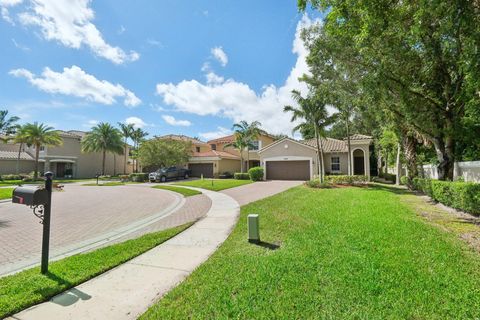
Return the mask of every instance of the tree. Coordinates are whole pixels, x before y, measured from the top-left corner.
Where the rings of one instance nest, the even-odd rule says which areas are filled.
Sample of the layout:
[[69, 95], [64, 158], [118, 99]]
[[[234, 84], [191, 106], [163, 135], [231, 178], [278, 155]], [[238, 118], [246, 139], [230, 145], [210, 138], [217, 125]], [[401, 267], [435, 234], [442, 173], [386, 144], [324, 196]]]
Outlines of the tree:
[[38, 179], [38, 172], [39, 154], [41, 146], [56, 146], [61, 145], [63, 141], [58, 132], [51, 127], [44, 124], [40, 124], [36, 122], [25, 124], [20, 132], [19, 140], [23, 141], [26, 144], [35, 147], [35, 158], [34, 179]]
[[134, 125], [132, 124], [121, 123], [119, 122], [118, 124], [120, 128], [120, 130], [124, 140], [124, 174], [128, 173], [127, 172], [128, 149], [128, 139], [132, 137], [134, 129]]
[[[15, 133], [17, 128], [18, 127], [16, 123], [20, 118], [15, 116], [10, 117], [6, 117], [8, 116], [8, 110], [0, 110], [0, 136], [7, 136], [11, 135]], [[1, 138], [3, 139], [3, 137], [0, 137]]]
[[81, 143], [82, 152], [90, 153], [95, 152], [102, 152], [102, 170], [101, 174], [105, 175], [106, 154], [109, 152], [116, 154], [121, 154], [123, 151], [123, 145], [121, 132], [110, 124], [102, 122], [92, 128], [90, 132], [87, 133], [82, 140]]
[[236, 130], [234, 133], [234, 141], [225, 145], [224, 148], [227, 147], [232, 147], [238, 150], [239, 150], [240, 155], [241, 167], [241, 171], [243, 174], [244, 170], [244, 164], [243, 151], [248, 149], [249, 145], [248, 139], [249, 139], [246, 134], [246, 133], [240, 130]]
[[381, 139], [379, 141], [379, 145], [381, 149], [382, 154], [385, 160], [386, 169], [386, 173], [388, 173], [388, 168], [390, 165], [394, 157], [398, 144], [398, 139], [394, 131], [386, 129], [384, 129]]
[[19, 125], [17, 128], [13, 141], [14, 143], [19, 144], [18, 155], [17, 153], [16, 170], [16, 174], [19, 174], [19, 170], [21, 153], [25, 144], [27, 144], [28, 141], [26, 135], [26, 125]]
[[291, 112], [292, 114], [291, 122], [295, 122], [303, 118], [304, 122], [294, 127], [293, 132], [299, 131], [307, 126], [313, 127], [315, 135], [317, 151], [317, 160], [319, 171], [320, 182], [323, 183], [324, 173], [324, 162], [322, 141], [322, 137], [325, 137], [325, 129], [335, 121], [335, 116], [329, 116], [325, 103], [318, 92], [310, 94], [307, 98], [303, 98], [298, 90], [292, 90], [292, 97], [297, 103], [299, 107], [287, 106], [284, 107], [284, 112]]
[[[237, 145], [243, 145], [247, 152], [247, 171], [249, 168], [249, 149], [253, 147], [254, 140], [258, 138], [262, 131], [260, 127], [261, 123], [258, 121], [254, 121], [250, 124], [246, 121], [240, 121], [239, 123], [235, 123], [233, 126], [234, 132], [235, 130], [236, 137], [240, 137], [245, 141]], [[240, 151], [242, 164], [241, 165], [241, 172], [243, 172], [243, 158], [242, 151]], [[228, 146], [230, 145], [225, 145]]]
[[138, 152], [138, 157], [143, 166], [154, 167], [167, 167], [187, 163], [191, 152], [191, 142], [169, 139], [152, 139], [144, 142], [140, 145]]
[[[324, 26], [315, 30], [307, 35], [310, 54], [308, 58], [309, 66], [315, 71], [317, 57], [329, 58], [333, 65], [349, 71], [353, 74], [352, 78], [361, 85], [362, 94], [379, 97], [384, 101], [384, 106], [396, 114], [418, 133], [427, 138], [433, 145], [437, 154], [439, 179], [453, 179], [453, 163], [459, 155], [457, 145], [462, 139], [462, 121], [468, 108], [479, 109], [478, 89], [480, 81], [480, 10], [478, 2], [462, 0], [446, 2], [428, 1], [390, 1], [386, 0], [370, 1], [342, 0], [300, 0], [299, 5], [302, 10], [309, 3], [325, 13], [325, 21]], [[318, 69], [324, 65], [320, 63]]]
[[149, 133], [145, 131], [140, 128], [136, 128], [138, 129], [133, 130], [131, 137], [134, 143], [134, 153], [132, 158], [135, 160], [134, 165], [134, 172], [138, 172], [138, 150], [141, 143], [148, 134]]

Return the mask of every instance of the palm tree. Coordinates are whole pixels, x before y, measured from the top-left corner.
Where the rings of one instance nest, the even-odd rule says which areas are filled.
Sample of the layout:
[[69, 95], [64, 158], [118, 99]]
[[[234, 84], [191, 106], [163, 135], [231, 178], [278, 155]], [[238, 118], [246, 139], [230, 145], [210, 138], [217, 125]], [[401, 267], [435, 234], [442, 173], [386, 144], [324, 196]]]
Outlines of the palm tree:
[[[239, 145], [245, 145], [243, 146], [247, 151], [247, 171], [249, 168], [249, 151], [253, 146], [254, 140], [258, 138], [262, 131], [260, 127], [261, 123], [258, 121], [254, 121], [250, 124], [246, 121], [243, 120], [233, 125], [233, 129], [239, 138], [241, 137], [244, 141]], [[243, 160], [242, 151], [240, 151], [241, 155], [242, 166], [241, 167], [243, 173]]]
[[127, 172], [127, 165], [128, 149], [127, 151], [128, 145], [128, 139], [131, 138], [134, 130], [134, 125], [132, 124], [121, 123], [119, 122], [118, 124], [120, 128], [120, 130], [124, 140], [124, 174], [128, 173]]
[[238, 130], [234, 132], [234, 141], [223, 146], [226, 147], [232, 147], [239, 150], [240, 155], [241, 167], [241, 171], [243, 174], [244, 170], [243, 151], [248, 148], [249, 144], [248, 143], [248, 138], [245, 133], [245, 132]]
[[25, 135], [26, 127], [26, 125], [19, 125], [17, 128], [16, 133], [13, 139], [14, 144], [15, 143], [20, 145], [19, 146], [16, 164], [16, 174], [19, 174], [19, 168], [21, 153], [25, 144], [27, 143], [27, 139]]
[[19, 140], [28, 145], [35, 147], [35, 158], [34, 179], [38, 179], [38, 172], [39, 154], [41, 146], [57, 146], [62, 144], [62, 139], [57, 131], [46, 125], [35, 122], [33, 123], [28, 123], [23, 126], [20, 133]]
[[[4, 135], [8, 136], [15, 133], [18, 126], [16, 123], [19, 119], [19, 117], [14, 116], [7, 118], [8, 114], [8, 110], [0, 110], [0, 136]], [[6, 141], [8, 139], [1, 139]]]
[[[148, 136], [148, 132], [145, 131], [140, 128], [136, 128], [138, 129], [133, 130], [131, 137], [134, 143], [134, 148], [136, 154], [139, 146], [146, 136]], [[138, 162], [137, 155], [134, 156], [135, 161], [134, 172], [138, 172]]]
[[348, 158], [347, 162], [348, 166], [348, 175], [353, 175], [353, 171], [352, 158], [351, 149], [350, 128], [350, 121], [354, 109], [352, 105], [346, 104], [348, 105], [339, 105], [337, 106], [339, 119], [345, 124], [347, 143]]
[[292, 116], [291, 121], [294, 122], [300, 119], [305, 121], [293, 128], [293, 133], [309, 126], [313, 126], [314, 128], [317, 151], [317, 158], [320, 182], [323, 183], [324, 173], [324, 163], [322, 139], [320, 138], [325, 136], [325, 128], [331, 124], [332, 124], [335, 118], [334, 116], [329, 116], [325, 103], [318, 94], [313, 94], [306, 98], [302, 97], [300, 92], [293, 89], [292, 94], [293, 99], [297, 102], [298, 108], [291, 106], [284, 106], [284, 112], [292, 112]]
[[85, 135], [81, 142], [82, 152], [88, 152], [86, 153], [97, 152], [102, 152], [102, 175], [106, 174], [105, 173], [105, 168], [106, 156], [107, 152], [111, 152], [115, 154], [121, 154], [123, 151], [123, 145], [121, 132], [110, 124], [101, 122], [97, 126], [93, 127], [91, 131]]

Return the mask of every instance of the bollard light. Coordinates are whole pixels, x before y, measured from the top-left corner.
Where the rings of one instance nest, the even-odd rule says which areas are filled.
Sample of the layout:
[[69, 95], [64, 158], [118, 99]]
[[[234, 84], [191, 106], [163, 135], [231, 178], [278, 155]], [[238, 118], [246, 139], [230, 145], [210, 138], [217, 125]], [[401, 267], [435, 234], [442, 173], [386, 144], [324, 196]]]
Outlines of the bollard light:
[[248, 241], [251, 243], [260, 243], [259, 226], [259, 215], [257, 214], [249, 214], [247, 218], [248, 224]]

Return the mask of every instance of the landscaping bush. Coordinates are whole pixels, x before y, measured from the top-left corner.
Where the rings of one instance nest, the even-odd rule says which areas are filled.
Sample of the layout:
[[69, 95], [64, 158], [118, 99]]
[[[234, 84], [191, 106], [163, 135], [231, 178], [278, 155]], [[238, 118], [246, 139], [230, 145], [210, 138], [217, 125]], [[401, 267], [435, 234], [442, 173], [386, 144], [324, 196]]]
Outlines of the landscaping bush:
[[315, 179], [307, 181], [306, 180], [305, 184], [307, 187], [314, 188], [330, 188], [333, 186], [328, 182], [326, 182], [320, 183], [320, 180], [318, 179]]
[[258, 181], [263, 180], [264, 173], [264, 169], [263, 168], [258, 166], [259, 167], [253, 167], [249, 169], [248, 173], [252, 181]]
[[413, 185], [414, 189], [422, 192], [428, 195], [433, 199], [447, 206], [467, 212], [476, 215], [480, 215], [480, 184], [468, 182], [459, 182], [443, 181], [419, 178], [415, 178], [413, 181]]
[[4, 174], [6, 175], [2, 175], [0, 180], [21, 180], [23, 177], [19, 174]]
[[400, 179], [400, 183], [403, 185], [409, 185], [409, 181], [408, 176], [402, 176]]
[[229, 172], [224, 172], [218, 176], [220, 177], [218, 178], [223, 179], [229, 179], [233, 177], [233, 174]]
[[120, 175], [118, 176], [121, 182], [125, 182], [129, 181], [129, 175]]
[[234, 175], [234, 179], [241, 180], [250, 180], [250, 176], [249, 173], [235, 173]]
[[133, 182], [144, 182], [148, 180], [148, 173], [131, 173], [129, 176], [130, 180]]
[[325, 181], [331, 184], [344, 185], [352, 185], [365, 184], [369, 182], [369, 180], [367, 176], [361, 175], [355, 175], [351, 176], [347, 175], [333, 175], [329, 176], [325, 176]]

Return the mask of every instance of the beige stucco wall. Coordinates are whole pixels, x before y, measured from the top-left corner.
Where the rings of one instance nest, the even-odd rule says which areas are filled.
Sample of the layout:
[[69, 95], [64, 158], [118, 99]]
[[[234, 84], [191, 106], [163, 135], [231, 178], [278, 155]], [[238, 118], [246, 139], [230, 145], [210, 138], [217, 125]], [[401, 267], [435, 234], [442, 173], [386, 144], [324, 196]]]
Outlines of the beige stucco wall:
[[[0, 160], [0, 175], [9, 174], [15, 174], [16, 172], [17, 161], [15, 160]], [[20, 160], [19, 165], [19, 169], [18, 173], [23, 173], [27, 174], [33, 171], [34, 171], [34, 161]], [[42, 165], [41, 163], [39, 167]]]
[[348, 160], [347, 153], [325, 153], [324, 155], [325, 171], [325, 172], [328, 176], [328, 174], [332, 173], [331, 166], [331, 158], [334, 157], [339, 157], [340, 159], [340, 174], [348, 174]]
[[223, 159], [218, 162], [219, 167], [218, 172], [220, 174], [221, 174], [225, 172], [233, 173], [240, 172], [240, 162], [239, 160], [227, 159]]
[[[230, 146], [226, 147], [227, 144], [223, 143], [217, 143], [217, 150], [221, 151], [225, 151], [235, 155], [240, 156], [240, 151]], [[258, 151], [250, 151], [244, 150], [242, 153], [244, 159], [255, 160], [260, 160], [260, 155], [259, 157]], [[274, 139], [268, 136], [264, 135], [260, 135], [258, 139], [258, 140], [262, 142], [260, 144], [260, 148], [263, 148], [269, 145], [274, 142]]]

